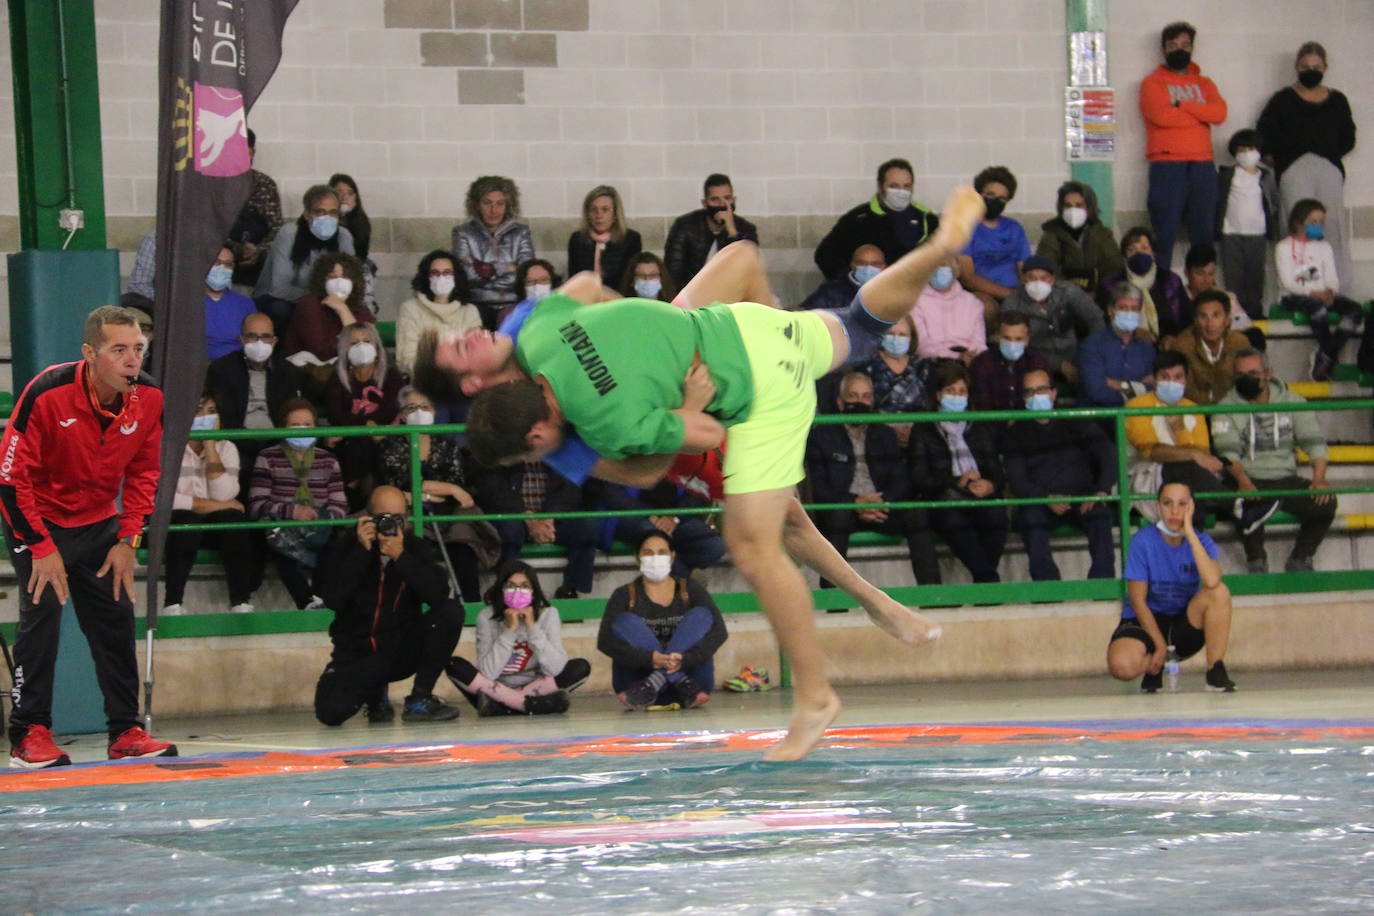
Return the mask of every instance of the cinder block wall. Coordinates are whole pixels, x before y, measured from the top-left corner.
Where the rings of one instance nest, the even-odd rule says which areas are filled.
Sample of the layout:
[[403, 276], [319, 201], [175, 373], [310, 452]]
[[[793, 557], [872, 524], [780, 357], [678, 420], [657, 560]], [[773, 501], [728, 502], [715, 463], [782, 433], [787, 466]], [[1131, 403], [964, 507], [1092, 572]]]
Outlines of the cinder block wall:
[[[471, 177], [495, 171], [517, 178], [540, 251], [559, 262], [584, 192], [603, 180], [619, 187], [649, 249], [660, 250], [669, 218], [696, 206], [702, 176], [717, 169], [733, 175], [742, 213], [759, 222], [780, 289], [791, 298], [818, 281], [809, 253], [835, 216], [871, 193], [873, 166], [891, 155], [907, 156], [917, 168], [917, 198], [937, 206], [949, 187], [992, 162], [1012, 167], [1023, 186], [1011, 209], [1035, 236], [1068, 169], [1063, 159], [1064, 5], [1060, 0], [301, 0], [288, 28], [282, 65], [250, 118], [260, 138], [259, 165], [278, 180], [290, 213], [304, 188], [338, 170], [354, 174], [377, 224], [374, 243], [384, 275], [406, 277], [417, 254], [446, 242]], [[1367, 0], [1163, 0], [1152, 4], [1111, 3], [1111, 78], [1121, 98], [1116, 207], [1131, 221], [1144, 207], [1143, 131], [1134, 101], [1139, 81], [1157, 62], [1157, 30], [1170, 19], [1187, 18], [1200, 28], [1197, 59], [1230, 101], [1231, 119], [1216, 132], [1219, 149], [1231, 131], [1252, 123], [1268, 95], [1291, 78], [1291, 56], [1304, 38], [1323, 40], [1332, 55], [1329, 83], [1348, 92], [1360, 126], [1373, 130], [1374, 4]], [[129, 252], [152, 220], [155, 204], [157, 14], [156, 0], [96, 0], [110, 243]], [[17, 209], [9, 60], [0, 60], [0, 249], [17, 248]], [[1365, 142], [1349, 160], [1348, 201], [1361, 234], [1374, 238], [1374, 154]]]

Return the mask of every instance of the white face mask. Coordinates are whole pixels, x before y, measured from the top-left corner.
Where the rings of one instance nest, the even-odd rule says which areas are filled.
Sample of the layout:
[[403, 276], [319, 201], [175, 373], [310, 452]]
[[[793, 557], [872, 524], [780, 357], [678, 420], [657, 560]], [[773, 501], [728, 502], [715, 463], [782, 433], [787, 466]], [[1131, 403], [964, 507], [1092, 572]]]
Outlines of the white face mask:
[[526, 287], [527, 298], [537, 301], [541, 300], [551, 294], [552, 290], [551, 284], [533, 284]]
[[1080, 207], [1067, 207], [1061, 212], [1061, 217], [1068, 226], [1073, 229], [1077, 229], [1083, 226], [1087, 222], [1088, 216], [1088, 211]]
[[253, 340], [244, 344], [243, 348], [246, 358], [250, 361], [256, 363], [266, 362], [273, 352], [273, 345], [267, 341]]
[[670, 555], [651, 555], [640, 558], [640, 567], [643, 577], [650, 582], [660, 582], [668, 578], [671, 573], [672, 559]]
[[889, 210], [898, 211], [904, 210], [910, 203], [913, 195], [911, 190], [890, 187], [883, 190], [883, 203]]
[[456, 282], [455, 278], [451, 275], [439, 275], [431, 278], [429, 282], [431, 291], [436, 298], [448, 298], [455, 288]]
[[332, 295], [342, 299], [347, 299], [353, 289], [353, 282], [348, 277], [331, 277], [326, 280], [325, 285], [325, 290], [327, 295]]
[[347, 215], [355, 209], [356, 205], [354, 204], [340, 204], [340, 211], [341, 215]]
[[405, 414], [405, 423], [408, 425], [432, 425], [435, 421], [435, 414], [432, 410], [418, 409]]
[[1025, 291], [1035, 302], [1043, 302], [1050, 296], [1052, 289], [1052, 284], [1048, 282], [1040, 280], [1027, 282], [1025, 285]]
[[351, 345], [347, 352], [350, 365], [363, 366], [370, 365], [376, 361], [377, 351], [372, 343], [365, 341], [360, 341]]
[[1243, 167], [1248, 169], [1256, 167], [1259, 164], [1261, 157], [1260, 153], [1256, 150], [1251, 149], [1238, 152], [1235, 157], [1238, 164]]
[[1170, 537], [1178, 538], [1183, 536], [1183, 532], [1181, 529], [1177, 530], [1170, 529], [1162, 518], [1156, 524], [1157, 529], [1163, 534]]

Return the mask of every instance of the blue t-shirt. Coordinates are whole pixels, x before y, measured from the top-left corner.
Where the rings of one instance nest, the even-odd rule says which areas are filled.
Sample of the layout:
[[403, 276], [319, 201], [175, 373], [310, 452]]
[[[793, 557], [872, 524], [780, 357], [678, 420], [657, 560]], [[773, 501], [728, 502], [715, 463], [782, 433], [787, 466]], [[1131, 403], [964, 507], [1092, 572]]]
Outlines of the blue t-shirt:
[[[1185, 538], [1175, 547], [1170, 546], [1156, 526], [1152, 525], [1136, 532], [1130, 543], [1125, 569], [1125, 580], [1148, 582], [1146, 604], [1155, 616], [1172, 616], [1185, 613], [1189, 602], [1200, 588], [1200, 579], [1190, 545]], [[1219, 555], [1216, 544], [1206, 533], [1198, 532], [1198, 537], [1207, 555], [1215, 561]], [[1137, 619], [1128, 597], [1123, 603], [1122, 619]]]
[[[545, 464], [572, 482], [580, 486], [587, 480], [593, 467], [600, 458], [599, 454], [584, 442], [572, 431], [565, 431], [564, 441], [560, 448], [543, 459]], [[528, 299], [515, 306], [498, 328], [498, 333], [509, 336], [514, 341], [518, 340], [520, 331], [536, 305], [536, 300]]]
[[963, 253], [971, 256], [977, 274], [989, 280], [1010, 288], [1016, 287], [1021, 282], [1017, 272], [1017, 263], [1026, 260], [1032, 253], [1025, 231], [1019, 222], [1007, 217], [999, 217], [995, 227], [990, 228], [980, 221], [975, 228], [970, 242]]
[[242, 322], [246, 316], [258, 311], [252, 299], [228, 287], [223, 292], [219, 300], [212, 299], [208, 293], [204, 296], [205, 318], [205, 330], [208, 360], [212, 361], [222, 356], [243, 349], [239, 338]]

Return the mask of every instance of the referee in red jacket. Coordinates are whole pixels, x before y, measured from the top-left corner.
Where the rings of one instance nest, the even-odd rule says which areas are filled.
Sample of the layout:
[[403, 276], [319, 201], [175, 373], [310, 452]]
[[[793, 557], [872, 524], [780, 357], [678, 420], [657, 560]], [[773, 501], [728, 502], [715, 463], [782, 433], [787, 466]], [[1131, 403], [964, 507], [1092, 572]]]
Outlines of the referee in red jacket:
[[[176, 756], [176, 746], [152, 739], [138, 724], [138, 682], [133, 609], [135, 554], [146, 515], [152, 510], [159, 476], [162, 393], [140, 374], [145, 343], [135, 315], [121, 307], [101, 306], [86, 319], [81, 361], [48, 367], [28, 384], [18, 400], [0, 444], [0, 512], [20, 587], [20, 618], [14, 651], [16, 667], [10, 728], [11, 766], [36, 769], [71, 763], [53, 741], [51, 708], [61, 613], [69, 593], [93, 656], [107, 720], [110, 758]], [[122, 514], [114, 501], [122, 493]]]

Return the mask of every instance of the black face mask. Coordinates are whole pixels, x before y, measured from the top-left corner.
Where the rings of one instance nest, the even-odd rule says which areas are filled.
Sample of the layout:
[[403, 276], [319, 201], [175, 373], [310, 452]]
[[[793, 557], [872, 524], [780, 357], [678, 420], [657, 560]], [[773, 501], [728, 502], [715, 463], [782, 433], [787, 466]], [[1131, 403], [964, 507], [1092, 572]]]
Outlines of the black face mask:
[[1168, 68], [1175, 71], [1181, 71], [1187, 68], [1191, 61], [1191, 51], [1176, 49], [1166, 53], [1165, 57], [1165, 61]]
[[1234, 386], [1237, 392], [1247, 401], [1254, 401], [1259, 397], [1263, 389], [1263, 380], [1250, 375], [1241, 374], [1234, 377]]
[[1305, 69], [1298, 72], [1298, 80], [1305, 88], [1312, 89], [1316, 87], [1322, 82], [1324, 75], [1322, 71], [1313, 69]]
[[860, 402], [845, 402], [842, 406], [842, 412], [846, 414], [864, 414], [873, 412], [871, 406]]
[[731, 208], [724, 205], [709, 205], [705, 208], [709, 214], [714, 217]]
[[996, 219], [1001, 215], [1005, 208], [1007, 202], [999, 198], [991, 197], [984, 197], [986, 212], [986, 218], [991, 219]]

